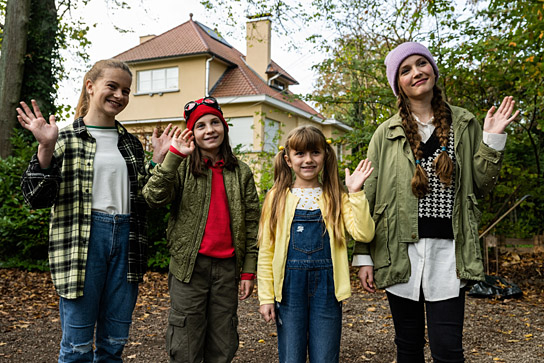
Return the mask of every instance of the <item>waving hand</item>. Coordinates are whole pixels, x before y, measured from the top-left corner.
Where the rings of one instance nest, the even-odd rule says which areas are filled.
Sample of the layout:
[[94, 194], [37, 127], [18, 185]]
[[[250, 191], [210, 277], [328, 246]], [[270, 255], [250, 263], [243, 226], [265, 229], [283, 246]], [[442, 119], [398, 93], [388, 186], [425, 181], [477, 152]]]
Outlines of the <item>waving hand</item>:
[[520, 111], [518, 109], [513, 116], [511, 116], [514, 109], [515, 103], [512, 96], [508, 96], [503, 99], [503, 101], [497, 110], [493, 105], [489, 110], [485, 118], [484, 125], [484, 131], [490, 133], [503, 133], [506, 127], [519, 115]]

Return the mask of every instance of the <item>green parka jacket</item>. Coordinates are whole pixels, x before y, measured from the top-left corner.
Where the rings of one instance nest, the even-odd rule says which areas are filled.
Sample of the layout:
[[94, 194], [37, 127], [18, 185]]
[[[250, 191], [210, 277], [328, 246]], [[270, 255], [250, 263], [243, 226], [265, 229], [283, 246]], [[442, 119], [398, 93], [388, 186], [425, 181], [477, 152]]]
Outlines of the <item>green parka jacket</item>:
[[[143, 194], [146, 201], [151, 208], [157, 208], [171, 203], [170, 216], [167, 229], [167, 240], [171, 256], [169, 270], [178, 280], [188, 283], [190, 281], [206, 225], [210, 203], [211, 191], [212, 171], [208, 170], [207, 176], [195, 177], [190, 170], [190, 157], [184, 158], [169, 152], [164, 161], [153, 169], [151, 177], [143, 189]], [[234, 246], [238, 272], [247, 273], [256, 273], [258, 220], [260, 214], [259, 201], [252, 173], [248, 165], [239, 160], [238, 165], [233, 171], [223, 170], [224, 185], [228, 200], [231, 224], [232, 239]]]
[[[369, 244], [355, 243], [354, 254], [370, 254], [374, 263], [374, 279], [377, 286], [383, 288], [396, 284], [408, 282], [411, 270], [408, 254], [408, 244], [419, 241], [418, 228], [418, 200], [411, 191], [411, 180], [416, 166], [414, 156], [404, 132], [400, 116], [397, 114], [378, 127], [369, 144], [368, 156], [375, 170], [365, 183], [365, 190], [376, 227], [374, 240]], [[484, 276], [481, 252], [478, 235], [478, 225], [481, 214], [477, 207], [477, 198], [483, 196], [493, 188], [500, 170], [503, 154], [491, 148], [483, 143], [481, 126], [472, 114], [464, 109], [450, 105], [454, 135], [455, 162], [455, 194], [452, 221], [455, 241], [456, 267], [458, 278], [468, 280], [483, 280]]]

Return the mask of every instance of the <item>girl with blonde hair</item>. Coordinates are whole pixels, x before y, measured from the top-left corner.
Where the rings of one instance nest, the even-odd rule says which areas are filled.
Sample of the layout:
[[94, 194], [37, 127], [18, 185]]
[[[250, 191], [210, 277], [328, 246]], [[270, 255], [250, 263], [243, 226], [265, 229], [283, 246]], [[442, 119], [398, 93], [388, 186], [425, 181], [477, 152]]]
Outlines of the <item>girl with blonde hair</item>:
[[362, 186], [373, 170], [369, 161], [364, 160], [359, 163], [352, 174], [346, 169], [346, 184], [349, 194], [341, 186], [335, 152], [319, 129], [313, 126], [301, 126], [290, 131], [285, 145], [275, 158], [274, 184], [265, 199], [259, 227], [258, 290], [261, 305], [259, 310], [266, 322], [276, 321], [278, 336], [278, 346], [280, 362], [305, 362], [309, 355], [309, 362], [339, 362], [342, 308], [342, 301], [351, 295], [348, 258], [345, 237], [345, 228], [357, 241], [368, 242], [374, 237], [374, 224], [370, 216], [368, 205]]
[[[129, 67], [121, 61], [110, 59], [97, 62], [85, 76], [74, 122], [59, 130], [52, 114], [47, 124], [36, 102], [32, 99], [32, 111], [24, 101], [17, 110], [20, 126], [32, 132], [39, 144], [38, 148], [22, 178], [22, 190], [26, 201], [34, 208], [52, 207], [49, 235], [49, 265], [54, 286], [60, 297], [59, 305], [62, 335], [58, 362], [87, 362], [120, 361], [128, 336], [138, 292], [138, 283], [142, 281], [147, 267], [147, 208], [140, 191], [149, 175], [151, 164], [144, 163], [144, 150], [139, 140], [128, 132], [115, 118], [128, 104], [132, 77]], [[152, 141], [156, 151], [153, 158], [158, 163], [163, 158], [174, 130], [169, 126], [159, 139], [155, 130]]]

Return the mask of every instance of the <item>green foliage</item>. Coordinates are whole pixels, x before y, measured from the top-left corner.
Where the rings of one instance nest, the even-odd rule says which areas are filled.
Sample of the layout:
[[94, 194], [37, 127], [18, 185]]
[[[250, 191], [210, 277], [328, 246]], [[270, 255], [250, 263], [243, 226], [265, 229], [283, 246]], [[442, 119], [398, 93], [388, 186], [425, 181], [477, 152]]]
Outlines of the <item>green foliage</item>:
[[498, 184], [493, 193], [484, 199], [481, 208], [484, 212], [482, 226], [489, 225], [526, 193], [532, 196], [496, 227], [496, 233], [514, 237], [523, 238], [542, 233], [542, 222], [544, 215], [544, 201], [543, 192], [544, 172], [542, 168], [544, 157], [543, 151], [544, 139], [543, 127], [544, 93], [544, 24], [543, 20], [544, 2], [494, 0], [476, 12], [474, 16], [458, 23], [458, 32], [437, 40], [437, 46], [461, 39], [448, 47], [442, 46], [442, 67], [447, 69], [443, 82], [449, 101], [472, 111], [479, 120], [483, 120], [488, 109], [493, 105], [498, 106], [504, 96], [513, 95], [522, 111], [521, 117], [507, 129], [508, 141]]
[[267, 192], [271, 189], [274, 183], [274, 159], [283, 134], [282, 128], [284, 125], [280, 126], [277, 130], [273, 132], [275, 125], [275, 121], [266, 120], [266, 114], [260, 114], [260, 121], [263, 131], [263, 137], [260, 144], [260, 151], [254, 152], [249, 152], [243, 151], [243, 145], [237, 145], [233, 151], [238, 158], [248, 164], [255, 175], [256, 185], [261, 203], [263, 202]]
[[170, 205], [165, 207], [149, 211], [148, 216], [148, 239], [149, 243], [148, 250], [148, 267], [154, 271], [165, 271], [168, 269], [170, 256], [166, 238], [166, 229], [170, 213]]
[[47, 268], [48, 229], [50, 209], [32, 210], [24, 201], [20, 187], [20, 178], [27, 166], [30, 159], [29, 149], [26, 144], [25, 137], [19, 132], [13, 136], [11, 141], [14, 146], [14, 154], [8, 158], [0, 159], [0, 256], [2, 256], [1, 267], [12, 267], [35, 268], [42, 270]]
[[502, 171], [495, 190], [479, 203], [483, 212], [482, 227], [488, 226], [525, 194], [532, 195], [496, 227], [497, 233], [520, 238], [542, 233], [544, 216], [544, 149], [544, 2], [520, 0], [461, 1], [445, 0], [346, 0], [342, 1], [316, 0], [309, 2], [297, 0], [251, 0], [233, 2], [226, 0], [214, 2], [213, 11], [235, 13], [243, 2], [246, 13], [271, 13], [275, 23], [275, 31], [285, 36], [306, 29], [316, 29], [306, 40], [315, 43], [316, 51], [327, 56], [313, 68], [318, 72], [315, 92], [305, 99], [315, 102], [321, 113], [350, 125], [354, 130], [342, 140], [353, 150], [352, 156], [345, 158], [345, 163], [356, 161], [365, 156], [368, 143], [376, 127], [396, 112], [396, 101], [385, 76], [384, 58], [388, 52], [398, 44], [405, 41], [417, 41], [427, 45], [436, 58], [441, 74], [438, 81], [449, 103], [469, 109], [482, 122], [489, 107], [499, 105], [505, 95], [513, 95], [522, 111], [521, 117], [507, 129], [508, 139]]

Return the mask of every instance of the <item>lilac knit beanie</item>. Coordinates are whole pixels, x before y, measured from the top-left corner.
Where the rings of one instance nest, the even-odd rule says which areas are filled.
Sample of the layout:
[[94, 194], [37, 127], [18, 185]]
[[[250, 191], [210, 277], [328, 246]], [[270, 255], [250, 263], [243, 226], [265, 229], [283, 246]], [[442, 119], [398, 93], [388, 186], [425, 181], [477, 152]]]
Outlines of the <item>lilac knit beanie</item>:
[[420, 55], [425, 57], [431, 64], [434, 70], [437, 80], [439, 76], [439, 71], [433, 57], [428, 49], [420, 43], [412, 42], [406, 42], [399, 45], [391, 51], [390, 51], [385, 60], [387, 79], [396, 97], [399, 93], [398, 84], [398, 71], [401, 64], [405, 59], [413, 55]]

